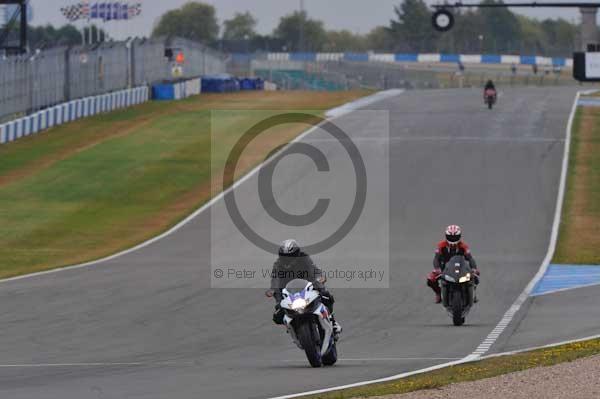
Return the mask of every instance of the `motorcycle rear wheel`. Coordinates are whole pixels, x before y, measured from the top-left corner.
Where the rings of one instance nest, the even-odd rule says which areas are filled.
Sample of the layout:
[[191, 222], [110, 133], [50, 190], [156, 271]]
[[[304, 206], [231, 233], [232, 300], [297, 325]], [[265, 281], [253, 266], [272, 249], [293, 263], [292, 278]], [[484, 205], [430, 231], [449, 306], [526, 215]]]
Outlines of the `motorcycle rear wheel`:
[[297, 328], [296, 333], [299, 340], [305, 352], [307, 358], [309, 362], [312, 367], [322, 367], [322, 359], [320, 351], [319, 339], [315, 339], [314, 334], [315, 326], [311, 323], [306, 322], [300, 324]]

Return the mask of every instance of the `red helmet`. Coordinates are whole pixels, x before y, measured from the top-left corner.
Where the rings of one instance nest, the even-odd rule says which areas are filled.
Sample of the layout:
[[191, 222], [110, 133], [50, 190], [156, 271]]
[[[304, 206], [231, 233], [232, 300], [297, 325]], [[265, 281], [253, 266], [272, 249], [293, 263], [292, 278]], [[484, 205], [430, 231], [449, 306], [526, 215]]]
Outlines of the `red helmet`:
[[446, 241], [451, 245], [457, 245], [461, 240], [461, 236], [462, 232], [460, 226], [456, 225], [448, 225], [445, 231]]

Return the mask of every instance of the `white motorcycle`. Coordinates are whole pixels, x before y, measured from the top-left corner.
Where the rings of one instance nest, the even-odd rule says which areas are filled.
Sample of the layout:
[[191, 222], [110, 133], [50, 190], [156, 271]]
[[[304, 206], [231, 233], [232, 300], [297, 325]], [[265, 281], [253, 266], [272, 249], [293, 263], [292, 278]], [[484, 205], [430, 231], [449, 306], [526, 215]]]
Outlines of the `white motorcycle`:
[[288, 283], [282, 291], [282, 298], [280, 305], [284, 312], [284, 323], [295, 344], [304, 351], [312, 367], [330, 366], [337, 362], [337, 350], [333, 332], [333, 326], [330, 313], [326, 306], [321, 303], [320, 295], [311, 282], [301, 279], [294, 279]]

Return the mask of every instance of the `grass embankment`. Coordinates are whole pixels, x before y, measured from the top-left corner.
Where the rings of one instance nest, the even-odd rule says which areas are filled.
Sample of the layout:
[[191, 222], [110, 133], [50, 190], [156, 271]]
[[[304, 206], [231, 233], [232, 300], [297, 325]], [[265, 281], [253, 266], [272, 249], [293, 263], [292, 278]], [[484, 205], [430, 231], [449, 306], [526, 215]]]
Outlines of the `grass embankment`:
[[553, 261], [555, 263], [578, 264], [600, 264], [600, 109], [595, 107], [580, 107], [577, 112], [573, 127], [567, 184], [557, 247]]
[[376, 384], [323, 394], [306, 396], [307, 399], [332, 399], [361, 398], [386, 395], [399, 394], [426, 389], [432, 389], [459, 382], [472, 381], [537, 367], [549, 366], [564, 362], [570, 361], [600, 353], [600, 339], [590, 340], [506, 356], [494, 357], [482, 360], [449, 367], [385, 383]]
[[[287, 110], [311, 110], [316, 114], [369, 93], [363, 92], [316, 93], [312, 92], [255, 92], [218, 95], [207, 94], [177, 102], [153, 102], [131, 108], [78, 121], [0, 147], [0, 278], [49, 269], [101, 257], [132, 246], [167, 229], [210, 198], [214, 183], [211, 179], [211, 118], [220, 125], [220, 131], [213, 139], [213, 169], [225, 160], [226, 151], [255, 120]], [[305, 129], [305, 125], [294, 124], [272, 129], [262, 137], [242, 156], [236, 176], [262, 161], [272, 149], [290, 140]], [[257, 113], [212, 112], [226, 110], [263, 110]]]

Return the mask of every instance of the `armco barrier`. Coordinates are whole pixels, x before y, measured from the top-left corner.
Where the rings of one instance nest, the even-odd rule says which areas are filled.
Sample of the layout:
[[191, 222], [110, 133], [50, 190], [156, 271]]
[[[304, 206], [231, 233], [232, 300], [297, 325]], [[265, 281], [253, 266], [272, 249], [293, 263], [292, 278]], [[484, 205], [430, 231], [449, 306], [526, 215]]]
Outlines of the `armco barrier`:
[[165, 83], [157, 84], [152, 86], [152, 100], [177, 100], [200, 94], [201, 92], [201, 78], [195, 78], [179, 82], [171, 83]]
[[240, 85], [238, 81], [232, 76], [228, 74], [219, 74], [215, 75], [208, 75], [202, 77], [202, 91], [205, 92], [221, 93], [239, 91], [240, 89]]
[[133, 105], [139, 104], [149, 100], [149, 90], [147, 86], [142, 86], [131, 89], [127, 89], [105, 94], [71, 101], [67, 103], [57, 105], [37, 112], [31, 115], [5, 123], [0, 126], [0, 144], [8, 143], [17, 139], [44, 131], [46, 129], [79, 119], [120, 108], [124, 108]]
[[457, 63], [459, 62], [473, 64], [514, 64], [548, 66], [572, 66], [572, 59], [557, 57], [552, 58], [550, 57], [488, 54], [483, 55], [457, 54], [440, 54], [388, 53], [304, 53], [267, 53], [267, 60], [283, 62], [286, 61], [311, 61], [321, 62], [342, 60], [356, 62], [410, 62], [433, 63]]
[[440, 54], [440, 62], [445, 63], [458, 63], [460, 60], [460, 55], [456, 54]]

